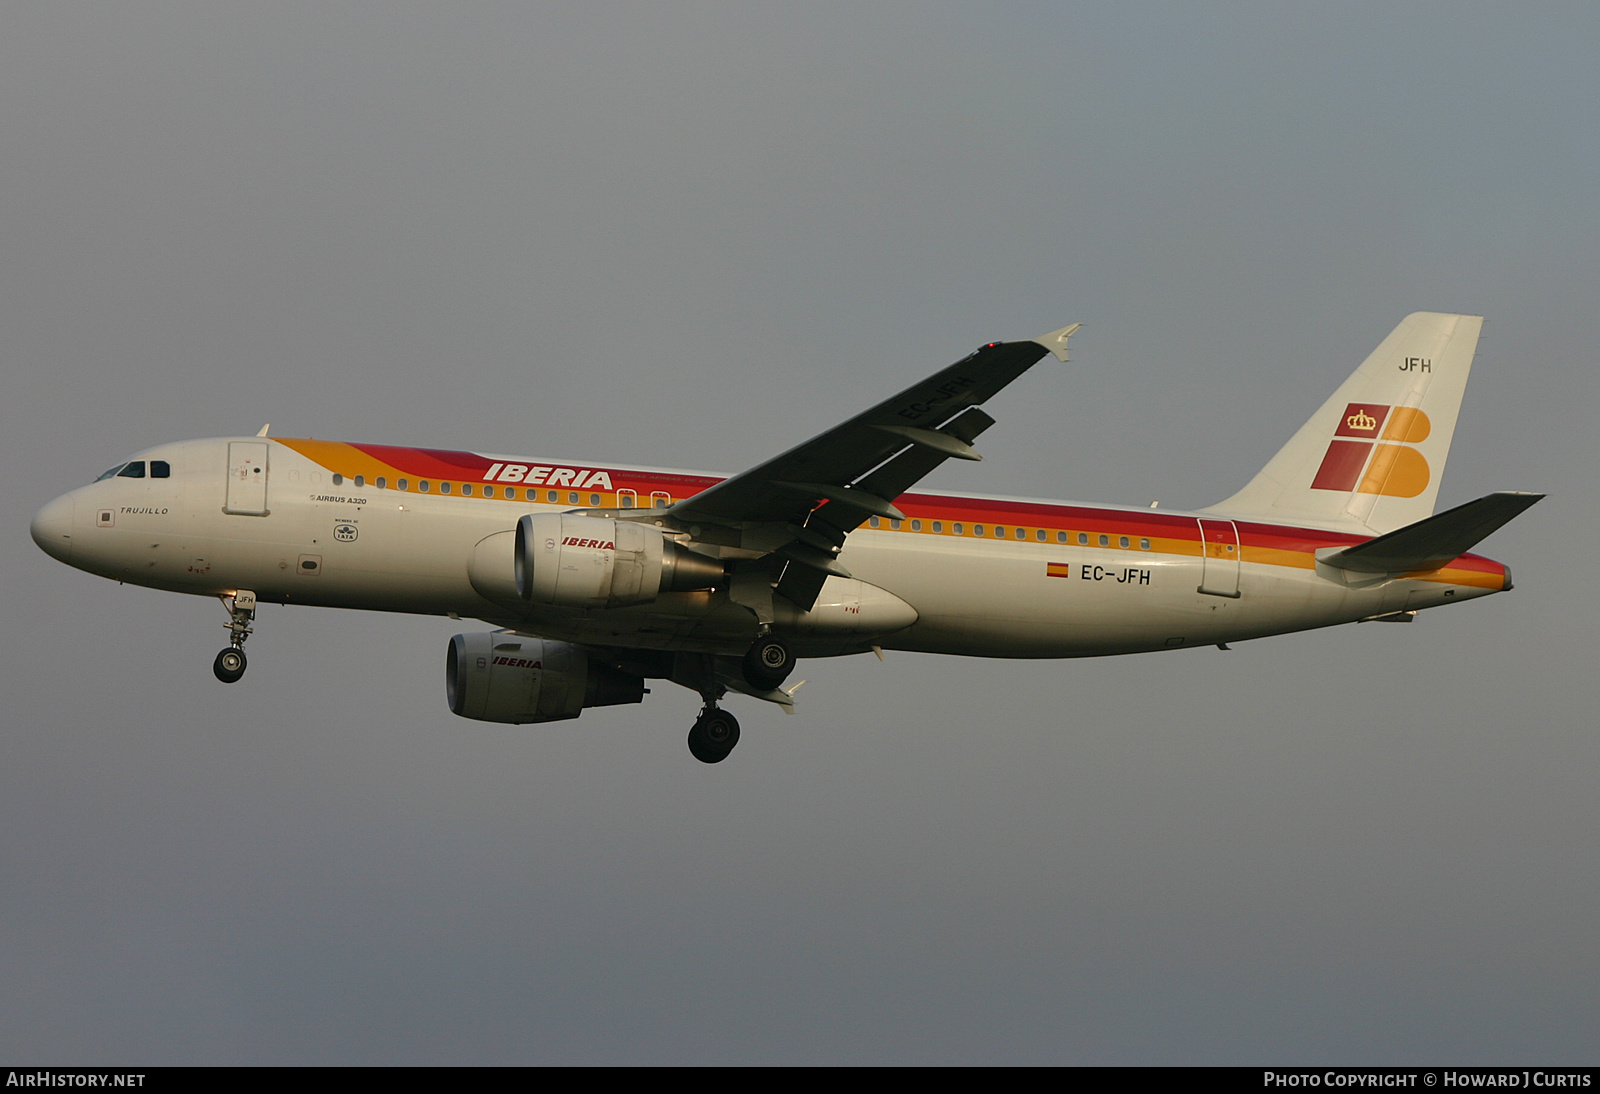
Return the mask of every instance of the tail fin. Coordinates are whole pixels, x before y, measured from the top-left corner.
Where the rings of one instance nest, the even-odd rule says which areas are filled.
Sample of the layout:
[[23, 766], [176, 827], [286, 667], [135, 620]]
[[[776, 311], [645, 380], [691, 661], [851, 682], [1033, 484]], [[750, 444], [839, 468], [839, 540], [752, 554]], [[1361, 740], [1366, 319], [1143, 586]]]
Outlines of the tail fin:
[[1230, 517], [1307, 524], [1371, 534], [1388, 532], [1431, 516], [1483, 321], [1482, 317], [1421, 312], [1408, 315], [1245, 488], [1207, 511]]

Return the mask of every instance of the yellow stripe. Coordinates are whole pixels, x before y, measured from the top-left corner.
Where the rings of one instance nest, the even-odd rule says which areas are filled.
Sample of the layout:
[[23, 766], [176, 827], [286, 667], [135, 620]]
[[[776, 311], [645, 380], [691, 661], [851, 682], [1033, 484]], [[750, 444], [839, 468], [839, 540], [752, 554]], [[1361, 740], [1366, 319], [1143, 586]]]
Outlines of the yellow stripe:
[[[309, 459], [348, 478], [363, 474], [370, 481], [380, 476], [390, 477], [390, 487], [404, 472], [344, 442], [273, 438]], [[1131, 546], [1120, 549], [1114, 537], [1109, 548], [1099, 548], [1098, 532], [1090, 533], [1089, 544], [1077, 544], [1077, 531], [1068, 530], [1068, 543], [1055, 542], [1056, 529], [1047, 529], [1050, 539], [1044, 543], [1033, 540], [1018, 540], [1040, 546], [1127, 550], [1140, 554], [1198, 557], [1204, 555], [1204, 544], [1198, 540], [1150, 537], [1151, 551], [1141, 551], [1137, 546], [1138, 536], [1130, 535]], [[1446, 567], [1436, 571], [1419, 571], [1403, 575], [1408, 579], [1500, 590], [1504, 584], [1503, 574]], [[1315, 553], [1240, 544], [1241, 561], [1308, 570], [1315, 570]], [[949, 528], [953, 522], [945, 521], [947, 531], [936, 533], [931, 530], [932, 518], [922, 518], [925, 530], [918, 534], [953, 535]], [[1047, 563], [1049, 576], [1063, 576], [1056, 571], [1069, 569], [1070, 564]], [[615, 505], [615, 493], [607, 491], [602, 496], [603, 505]], [[902, 526], [902, 531], [912, 531], [908, 519]], [[508, 489], [496, 493], [510, 495]], [[965, 534], [962, 539], [978, 539]], [[564, 494], [567, 488], [556, 488]], [[1031, 531], [1038, 526], [1025, 526]], [[885, 526], [878, 531], [892, 530]]]
[[1243, 561], [1248, 562], [1302, 569], [1315, 569], [1315, 557], [1313, 552], [1285, 550], [1285, 549], [1246, 545], [1242, 547]]
[[396, 477], [404, 473], [347, 443], [309, 439], [279, 439], [279, 443], [283, 444], [324, 467], [350, 478], [362, 474], [369, 482], [379, 476]]
[[1476, 587], [1499, 591], [1504, 588], [1504, 575], [1476, 570], [1456, 569], [1446, 567], [1435, 571], [1416, 571], [1402, 575], [1405, 579], [1426, 581], [1456, 585]]

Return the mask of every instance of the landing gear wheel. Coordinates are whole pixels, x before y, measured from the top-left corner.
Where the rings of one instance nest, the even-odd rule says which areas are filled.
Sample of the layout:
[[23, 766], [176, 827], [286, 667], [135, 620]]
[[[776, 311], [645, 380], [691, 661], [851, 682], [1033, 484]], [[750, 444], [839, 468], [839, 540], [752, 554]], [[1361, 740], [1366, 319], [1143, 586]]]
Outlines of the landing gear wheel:
[[225, 683], [237, 682], [245, 673], [247, 666], [247, 659], [242, 649], [230, 647], [218, 652], [213, 665], [213, 671], [217, 679]]
[[688, 735], [688, 747], [694, 757], [703, 763], [712, 764], [720, 762], [729, 755], [740, 739], [740, 729], [737, 721], [730, 713], [714, 707], [702, 714], [695, 722]]
[[742, 672], [747, 682], [761, 690], [771, 690], [779, 687], [794, 669], [795, 659], [791, 649], [783, 639], [775, 635], [768, 634], [757, 639], [743, 657]]

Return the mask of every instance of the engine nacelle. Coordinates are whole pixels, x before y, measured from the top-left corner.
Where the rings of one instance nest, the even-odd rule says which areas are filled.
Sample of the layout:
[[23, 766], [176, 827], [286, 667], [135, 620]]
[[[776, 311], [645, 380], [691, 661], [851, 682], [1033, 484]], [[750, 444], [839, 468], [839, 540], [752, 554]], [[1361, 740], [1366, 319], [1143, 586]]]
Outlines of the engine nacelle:
[[725, 577], [721, 562], [681, 547], [657, 529], [635, 523], [567, 513], [524, 515], [517, 525], [515, 547], [515, 580], [518, 593], [524, 601], [563, 607], [606, 608], [652, 602], [663, 592], [709, 589]]
[[451, 639], [447, 655], [447, 692], [451, 711], [470, 719], [517, 724], [544, 722], [577, 717], [584, 707], [642, 702], [645, 681], [595, 659], [584, 648], [565, 642], [524, 637], [508, 632], [457, 634]]

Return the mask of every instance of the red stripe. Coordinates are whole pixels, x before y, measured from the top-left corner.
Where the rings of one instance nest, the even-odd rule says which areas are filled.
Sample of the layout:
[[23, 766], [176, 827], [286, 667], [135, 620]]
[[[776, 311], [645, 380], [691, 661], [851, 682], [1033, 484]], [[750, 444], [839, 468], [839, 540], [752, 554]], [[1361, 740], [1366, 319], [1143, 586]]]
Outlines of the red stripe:
[[[1147, 537], [1200, 543], [1200, 528], [1194, 516], [1138, 510], [1131, 511], [1047, 502], [1021, 502], [975, 497], [950, 497], [910, 493], [891, 500], [911, 518], [991, 524]], [[480, 479], [492, 463], [501, 462], [472, 452], [354, 443], [350, 446], [411, 476], [447, 479]], [[1237, 522], [1242, 547], [1255, 547], [1310, 554], [1320, 548], [1365, 542], [1370, 536], [1250, 522]], [[714, 476], [623, 469], [581, 464], [540, 463], [524, 457], [514, 461], [531, 466], [587, 467], [608, 471], [616, 488], [635, 490], [641, 494], [663, 489], [679, 501], [724, 480]], [[1469, 553], [1448, 564], [1450, 568], [1489, 573], [1504, 573], [1503, 564]], [[1331, 441], [1329, 457], [1335, 445], [1363, 449], [1346, 489], [1351, 489], [1371, 446], [1364, 442]], [[1367, 407], [1375, 415], [1379, 407]]]

